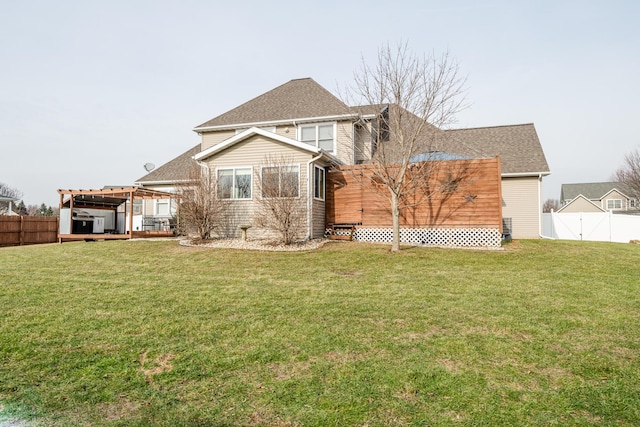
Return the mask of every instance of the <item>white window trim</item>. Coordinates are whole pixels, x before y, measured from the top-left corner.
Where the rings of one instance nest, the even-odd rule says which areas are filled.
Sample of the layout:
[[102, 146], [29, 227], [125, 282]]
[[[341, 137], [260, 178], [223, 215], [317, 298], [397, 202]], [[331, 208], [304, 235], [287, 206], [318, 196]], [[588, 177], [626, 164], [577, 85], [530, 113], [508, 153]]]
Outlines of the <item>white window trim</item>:
[[296, 140], [306, 144], [307, 142], [301, 140], [302, 128], [312, 127], [316, 127], [316, 140], [314, 145], [316, 148], [320, 148], [318, 145], [318, 127], [321, 126], [333, 125], [333, 147], [330, 153], [335, 154], [337, 153], [337, 122], [319, 122], [317, 123], [310, 123], [298, 124], [296, 128]]
[[[228, 167], [220, 167], [216, 168], [215, 177], [218, 186], [219, 183], [219, 171], [224, 170], [233, 170], [233, 175], [234, 179], [233, 181], [235, 184], [235, 171], [239, 169], [250, 169], [249, 177], [250, 175], [250, 187], [251, 197], [247, 198], [232, 198], [234, 197], [224, 199], [222, 200], [238, 201], [242, 201], [253, 200], [254, 191], [253, 186], [254, 182], [253, 181], [253, 166], [232, 166]], [[218, 190], [216, 187], [216, 193]]]
[[[313, 184], [312, 193], [313, 191], [313, 196], [314, 200], [325, 201], [326, 199], [326, 172], [325, 168], [323, 168], [314, 164], [312, 180]], [[316, 173], [316, 169], [320, 170], [322, 171], [324, 188], [322, 190], [322, 197], [316, 197], [316, 179], [315, 181]]]
[[[289, 198], [293, 198], [299, 199], [301, 196], [301, 176], [300, 171], [301, 169], [299, 164], [291, 163], [293, 164], [273, 165], [262, 165], [260, 169], [260, 180], [264, 179], [262, 173], [265, 168], [271, 168], [278, 167], [276, 168], [285, 167], [293, 167], [297, 168], [298, 176], [298, 196], [292, 197]], [[263, 197], [262, 194], [262, 190], [260, 196], [262, 198], [267, 198], [268, 200], [268, 197]], [[289, 197], [280, 197], [283, 198], [287, 198]]]
[[[622, 204], [622, 199], [607, 199], [606, 202], [606, 206], [607, 210], [621, 210], [623, 209]], [[619, 207], [617, 207], [615, 206], [615, 202], [617, 202], [619, 203]], [[614, 204], [614, 206], [612, 207], [610, 207], [610, 203]]]
[[[154, 216], [157, 217], [165, 217], [167, 218], [172, 216], [172, 199], [154, 199]], [[168, 213], [166, 214], [162, 213], [164, 214], [159, 213], [159, 209], [160, 201], [167, 201], [167, 203], [161, 203], [164, 205], [168, 205]]]

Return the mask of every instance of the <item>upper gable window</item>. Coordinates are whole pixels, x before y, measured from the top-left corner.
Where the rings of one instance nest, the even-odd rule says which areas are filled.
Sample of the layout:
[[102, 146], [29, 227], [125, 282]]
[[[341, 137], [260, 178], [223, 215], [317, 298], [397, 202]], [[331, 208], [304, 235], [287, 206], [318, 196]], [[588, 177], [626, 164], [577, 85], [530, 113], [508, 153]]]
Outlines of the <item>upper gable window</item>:
[[607, 210], [621, 210], [622, 208], [622, 200], [620, 199], [610, 199], [608, 200], [607, 201]]
[[335, 123], [326, 124], [322, 124], [300, 125], [298, 136], [300, 141], [317, 147], [331, 153], [335, 151]]

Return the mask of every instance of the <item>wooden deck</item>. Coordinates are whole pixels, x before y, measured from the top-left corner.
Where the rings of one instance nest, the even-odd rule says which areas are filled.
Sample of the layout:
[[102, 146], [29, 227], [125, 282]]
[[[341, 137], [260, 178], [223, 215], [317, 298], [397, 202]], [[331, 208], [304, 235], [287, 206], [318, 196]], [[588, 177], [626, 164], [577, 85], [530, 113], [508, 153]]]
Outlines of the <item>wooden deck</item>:
[[108, 233], [98, 234], [90, 233], [92, 234], [58, 234], [58, 241], [59, 243], [71, 241], [79, 241], [83, 240], [87, 241], [100, 240], [124, 240], [136, 238], [161, 238], [174, 237], [175, 235], [173, 231], [135, 231], [131, 234], [112, 234]]

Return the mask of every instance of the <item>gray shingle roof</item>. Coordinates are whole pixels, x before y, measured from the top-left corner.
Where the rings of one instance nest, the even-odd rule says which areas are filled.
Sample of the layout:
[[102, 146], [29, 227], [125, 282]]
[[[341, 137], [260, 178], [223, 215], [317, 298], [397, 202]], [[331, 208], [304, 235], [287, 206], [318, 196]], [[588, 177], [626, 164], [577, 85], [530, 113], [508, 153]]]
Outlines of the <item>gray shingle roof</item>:
[[[292, 80], [261, 95], [200, 125], [195, 128], [235, 125], [304, 118], [334, 116], [357, 112], [367, 114], [379, 113], [381, 105], [349, 107], [311, 78]], [[475, 158], [500, 156], [502, 174], [546, 174], [550, 171], [533, 123], [525, 124], [449, 130], [444, 132], [443, 143], [433, 149], [456, 155]], [[140, 183], [186, 180], [193, 161], [192, 157], [200, 151], [200, 145], [198, 145], [136, 181]]]
[[546, 174], [551, 173], [533, 123], [526, 124], [460, 129], [446, 131], [443, 143], [438, 149], [449, 153], [472, 157], [491, 157], [500, 156], [502, 174]]
[[562, 184], [561, 189], [561, 202], [569, 201], [580, 195], [580, 194], [590, 200], [600, 200], [605, 195], [613, 189], [616, 189], [627, 196], [631, 193], [629, 188], [624, 183], [614, 182], [601, 182], [597, 183], [582, 183]]
[[192, 165], [196, 164], [195, 160], [192, 157], [200, 152], [201, 145], [200, 143], [187, 151], [144, 176], [135, 181], [138, 183], [146, 183], [172, 181], [183, 181], [188, 179]]
[[196, 127], [197, 128], [208, 127], [282, 120], [290, 120], [300, 118], [331, 116], [346, 114], [350, 112], [349, 107], [311, 78], [304, 78], [292, 80], [265, 93]]

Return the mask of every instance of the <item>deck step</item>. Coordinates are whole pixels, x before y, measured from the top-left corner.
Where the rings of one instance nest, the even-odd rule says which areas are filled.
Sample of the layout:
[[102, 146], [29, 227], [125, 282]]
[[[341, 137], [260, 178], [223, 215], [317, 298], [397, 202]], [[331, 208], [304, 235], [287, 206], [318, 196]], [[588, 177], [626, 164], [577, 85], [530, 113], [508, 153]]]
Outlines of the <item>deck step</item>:
[[332, 240], [344, 240], [349, 241], [353, 240], [353, 236], [355, 229], [355, 225], [351, 224], [330, 224], [328, 228], [329, 232], [327, 237]]

